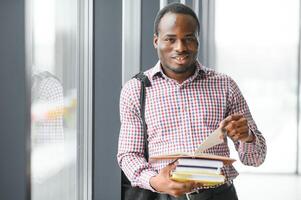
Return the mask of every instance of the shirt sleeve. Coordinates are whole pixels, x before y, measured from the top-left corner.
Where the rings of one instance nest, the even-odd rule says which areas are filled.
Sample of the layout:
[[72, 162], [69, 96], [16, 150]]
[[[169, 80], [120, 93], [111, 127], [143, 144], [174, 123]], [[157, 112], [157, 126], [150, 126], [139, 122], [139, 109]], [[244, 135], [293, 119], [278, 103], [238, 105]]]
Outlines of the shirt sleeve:
[[247, 119], [249, 128], [249, 133], [255, 135], [255, 142], [249, 143], [238, 141], [234, 143], [237, 151], [238, 151], [239, 157], [242, 163], [249, 166], [257, 166], [261, 165], [264, 161], [266, 156], [266, 144], [265, 139], [262, 134], [258, 129], [253, 119], [246, 101], [243, 96], [236, 83], [230, 78], [229, 89], [229, 93], [227, 105], [228, 104], [228, 108], [227, 115], [231, 115], [237, 113], [243, 114], [243, 116]]
[[140, 83], [136, 80], [132, 79], [123, 88], [121, 92], [120, 99], [120, 114], [121, 126], [119, 138], [118, 150], [117, 157], [118, 163], [121, 168], [130, 181], [132, 186], [136, 186], [154, 191], [154, 189], [150, 186], [149, 179], [153, 176], [157, 175], [157, 171], [153, 169], [149, 163], [145, 160], [144, 153], [143, 128], [141, 119], [140, 114], [139, 94], [140, 88]]

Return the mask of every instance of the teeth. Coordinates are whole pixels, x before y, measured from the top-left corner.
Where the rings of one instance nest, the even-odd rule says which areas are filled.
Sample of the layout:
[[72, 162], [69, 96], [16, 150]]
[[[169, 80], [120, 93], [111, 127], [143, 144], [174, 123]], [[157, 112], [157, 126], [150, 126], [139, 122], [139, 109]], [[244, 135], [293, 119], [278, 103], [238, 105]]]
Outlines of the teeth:
[[181, 61], [185, 59], [187, 57], [185, 56], [178, 57], [180, 56], [176, 57], [177, 60]]

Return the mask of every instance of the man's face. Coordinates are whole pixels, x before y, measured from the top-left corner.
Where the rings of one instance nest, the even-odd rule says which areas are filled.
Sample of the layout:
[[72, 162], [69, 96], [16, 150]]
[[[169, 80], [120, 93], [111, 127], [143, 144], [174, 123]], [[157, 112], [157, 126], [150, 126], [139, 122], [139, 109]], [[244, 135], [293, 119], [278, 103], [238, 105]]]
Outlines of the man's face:
[[188, 72], [194, 69], [194, 64], [195, 64], [198, 51], [197, 26], [197, 24], [195, 20], [192, 16], [184, 14], [168, 13], [162, 17], [158, 27], [158, 35], [154, 34], [154, 46], [157, 50], [158, 56], [164, 71], [172, 75], [180, 74]]

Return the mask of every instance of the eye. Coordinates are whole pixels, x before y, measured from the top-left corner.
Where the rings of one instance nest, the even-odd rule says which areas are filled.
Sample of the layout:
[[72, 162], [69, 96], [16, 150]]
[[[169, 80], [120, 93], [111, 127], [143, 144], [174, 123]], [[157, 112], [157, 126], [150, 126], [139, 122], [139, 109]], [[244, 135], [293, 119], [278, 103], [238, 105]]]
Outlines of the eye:
[[187, 37], [186, 39], [185, 37], [185, 42], [190, 43], [195, 41], [195, 38], [191, 37]]
[[164, 41], [172, 43], [176, 41], [175, 40], [174, 38], [168, 38], [170, 37], [164, 39], [166, 40]]

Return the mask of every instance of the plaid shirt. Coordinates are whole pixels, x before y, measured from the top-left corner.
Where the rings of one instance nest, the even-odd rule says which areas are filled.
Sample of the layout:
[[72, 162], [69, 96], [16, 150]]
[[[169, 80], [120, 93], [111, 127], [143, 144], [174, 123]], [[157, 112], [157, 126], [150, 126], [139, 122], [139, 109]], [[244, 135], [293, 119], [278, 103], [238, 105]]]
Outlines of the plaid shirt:
[[[235, 113], [241, 113], [247, 118], [248, 122], [249, 130], [255, 135], [256, 139], [254, 143], [235, 142], [235, 147], [239, 154], [240, 159], [245, 165], [258, 166], [264, 161], [266, 154], [266, 145], [264, 137], [258, 130], [249, 110], [248, 106], [237, 85], [230, 77], [216, 72], [212, 69], [206, 68], [198, 63], [194, 75], [189, 78], [180, 84], [163, 73], [159, 61], [156, 66], [146, 71], [145, 73], [151, 81], [151, 87], [146, 88], [145, 118], [148, 130], [149, 153], [149, 157], [176, 152], [194, 152], [198, 147], [209, 135], [213, 131], [218, 128], [221, 121], [228, 116]], [[121, 92], [120, 101], [120, 110], [121, 126], [117, 159], [120, 166], [133, 185], [148, 189], [154, 191], [149, 182], [150, 178], [158, 174], [159, 170], [166, 166], [171, 161], [153, 161], [147, 162], [144, 157], [143, 138], [143, 129], [140, 114], [140, 103], [139, 103], [141, 83], [135, 79], [131, 79], [124, 86]], [[230, 153], [226, 142], [208, 149], [206, 153], [230, 157]], [[238, 174], [232, 165], [222, 167], [222, 172], [225, 176], [227, 181], [235, 178]]]
[[[64, 105], [63, 87], [60, 81], [53, 75], [47, 72], [34, 71], [32, 78], [32, 106], [36, 104], [43, 104], [48, 105], [46, 104], [52, 105], [51, 104], [55, 105], [55, 109], [62, 109]], [[33, 147], [46, 144], [55, 144], [64, 142], [63, 125], [63, 114], [59, 113], [56, 117], [47, 119], [37, 120], [32, 121], [32, 143]]]

